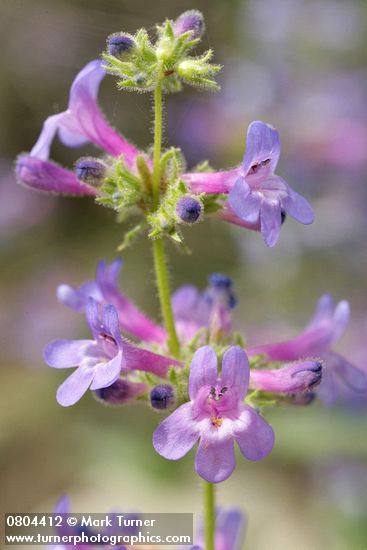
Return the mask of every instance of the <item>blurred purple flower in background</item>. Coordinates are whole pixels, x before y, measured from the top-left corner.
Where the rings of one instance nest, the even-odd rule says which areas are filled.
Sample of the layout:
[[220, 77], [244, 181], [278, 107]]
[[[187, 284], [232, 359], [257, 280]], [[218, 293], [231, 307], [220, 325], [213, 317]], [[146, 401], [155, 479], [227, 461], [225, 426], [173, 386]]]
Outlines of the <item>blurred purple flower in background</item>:
[[60, 302], [65, 305], [77, 311], [84, 311], [89, 297], [94, 298], [98, 303], [112, 304], [115, 308], [118, 314], [121, 329], [138, 338], [144, 341], [149, 342], [163, 343], [166, 338], [165, 330], [160, 326], [156, 324], [139, 310], [118, 288], [118, 279], [122, 265], [122, 260], [116, 259], [108, 266], [103, 260], [97, 265], [96, 280], [83, 283], [78, 289], [66, 284], [60, 285], [57, 290], [57, 295]]
[[333, 404], [339, 396], [339, 386], [344, 384], [357, 392], [367, 392], [367, 376], [363, 371], [352, 365], [340, 355], [331, 351], [331, 347], [339, 340], [344, 333], [349, 321], [349, 304], [345, 301], [339, 302], [336, 306], [331, 296], [326, 294], [321, 297], [317, 305], [314, 315], [304, 331], [298, 336], [293, 339], [273, 344], [269, 344], [252, 347], [247, 349], [249, 356], [262, 355], [273, 361], [293, 361], [301, 358], [317, 356], [324, 360], [324, 375], [318, 391], [319, 398], [326, 404]]

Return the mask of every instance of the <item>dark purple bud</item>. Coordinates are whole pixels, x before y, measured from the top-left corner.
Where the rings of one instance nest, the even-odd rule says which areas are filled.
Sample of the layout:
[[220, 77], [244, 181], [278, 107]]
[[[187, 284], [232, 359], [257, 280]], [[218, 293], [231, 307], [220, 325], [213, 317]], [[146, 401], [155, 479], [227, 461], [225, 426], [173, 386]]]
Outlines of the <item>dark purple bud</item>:
[[107, 405], [117, 406], [125, 404], [135, 399], [136, 397], [145, 393], [147, 389], [146, 385], [142, 383], [131, 382], [127, 380], [119, 378], [109, 387], [99, 389], [94, 392], [97, 399]]
[[188, 195], [180, 198], [177, 203], [176, 208], [176, 212], [178, 216], [183, 222], [188, 224], [192, 224], [198, 221], [201, 215], [202, 211], [202, 203], [196, 198]]
[[209, 276], [208, 281], [209, 281], [209, 285], [216, 288], [221, 288], [228, 289], [232, 288], [233, 283], [231, 278], [224, 274], [218, 273], [214, 273]]
[[162, 384], [155, 387], [151, 390], [150, 396], [150, 400], [152, 407], [159, 410], [163, 410], [174, 404], [175, 400], [174, 390], [173, 390], [172, 386], [166, 384]]
[[91, 185], [97, 186], [101, 185], [105, 176], [106, 172], [106, 166], [104, 162], [98, 159], [91, 157], [83, 157], [78, 160], [75, 165], [75, 174], [79, 180]]
[[174, 26], [174, 33], [176, 37], [177, 37], [189, 31], [192, 33], [191, 38], [201, 38], [205, 30], [204, 18], [201, 12], [195, 9], [186, 11], [179, 16], [176, 20]]
[[130, 52], [134, 48], [136, 44], [134, 38], [130, 35], [126, 33], [117, 33], [110, 35], [107, 39], [107, 50], [109, 54], [113, 56], [118, 57]]

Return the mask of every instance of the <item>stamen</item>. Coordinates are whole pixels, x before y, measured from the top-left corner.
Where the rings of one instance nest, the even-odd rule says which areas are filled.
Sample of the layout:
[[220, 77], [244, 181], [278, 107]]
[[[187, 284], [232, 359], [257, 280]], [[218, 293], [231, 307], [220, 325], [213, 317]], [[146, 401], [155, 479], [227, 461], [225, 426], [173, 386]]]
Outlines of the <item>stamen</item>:
[[112, 344], [116, 344], [116, 343], [115, 339], [111, 336], [103, 332], [101, 332], [100, 335], [101, 338], [107, 342]]
[[256, 174], [260, 169], [260, 168], [264, 167], [270, 163], [271, 159], [266, 159], [264, 160], [259, 162], [259, 163], [252, 165], [248, 173], [251, 174]]
[[221, 426], [223, 421], [221, 417], [212, 417], [211, 420], [212, 425], [216, 427], [220, 427]]

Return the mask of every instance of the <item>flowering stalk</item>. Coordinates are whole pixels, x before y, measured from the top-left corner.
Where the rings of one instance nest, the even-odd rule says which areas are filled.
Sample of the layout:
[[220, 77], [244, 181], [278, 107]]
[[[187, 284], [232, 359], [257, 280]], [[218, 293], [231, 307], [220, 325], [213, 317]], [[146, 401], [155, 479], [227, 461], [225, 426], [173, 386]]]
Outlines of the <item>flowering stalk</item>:
[[205, 545], [205, 550], [215, 550], [215, 484], [205, 481], [203, 482], [204, 500], [204, 515]]
[[[171, 304], [168, 271], [165, 256], [163, 236], [153, 240], [153, 247], [154, 265], [162, 315], [163, 317], [168, 336], [168, 347], [173, 356], [178, 357], [180, 353], [179, 341], [177, 336]], [[154, 109], [155, 113], [154, 122], [154, 143], [153, 166], [153, 209], [156, 210], [159, 204], [161, 172], [160, 168], [161, 156], [162, 134], [162, 86], [159, 78], [154, 95]]]

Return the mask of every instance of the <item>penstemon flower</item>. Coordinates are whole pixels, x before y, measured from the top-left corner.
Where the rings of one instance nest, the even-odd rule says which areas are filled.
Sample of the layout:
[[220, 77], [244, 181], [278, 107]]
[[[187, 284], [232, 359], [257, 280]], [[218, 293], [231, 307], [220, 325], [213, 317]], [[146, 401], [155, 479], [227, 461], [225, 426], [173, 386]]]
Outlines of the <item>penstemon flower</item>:
[[265, 242], [270, 247], [275, 245], [279, 237], [280, 229], [287, 213], [303, 224], [311, 224], [314, 218], [312, 208], [306, 200], [292, 189], [288, 185], [283, 179], [274, 174], [280, 155], [280, 139], [278, 131], [270, 125], [260, 121], [256, 121], [251, 123], [248, 129], [246, 149], [242, 166], [229, 172], [190, 174], [184, 175], [184, 179], [193, 191], [211, 193], [230, 193], [226, 209], [222, 215], [229, 221], [236, 223], [236, 215], [239, 223], [254, 229], [260, 229]]
[[112, 304], [116, 309], [119, 319], [121, 330], [144, 341], [150, 342], [163, 343], [166, 339], [166, 334], [163, 328], [155, 323], [140, 311], [118, 288], [118, 279], [122, 265], [121, 259], [116, 259], [108, 266], [104, 261], [100, 261], [97, 267], [95, 280], [85, 282], [78, 289], [66, 284], [60, 285], [57, 290], [58, 299], [65, 305], [77, 311], [84, 311], [89, 297], [94, 298], [98, 303], [105, 304]]
[[254, 409], [243, 403], [248, 388], [249, 378], [249, 363], [245, 353], [240, 347], [231, 347], [224, 353], [221, 372], [218, 377], [218, 359], [213, 349], [209, 346], [204, 346], [196, 351], [191, 362], [188, 389], [190, 401], [182, 405], [159, 425], [153, 436], [153, 444], [156, 451], [167, 459], [176, 460], [183, 457], [199, 440], [195, 463], [196, 472], [207, 481], [216, 483], [227, 479], [235, 469], [234, 441], [236, 441], [243, 455], [250, 460], [259, 460], [266, 457], [272, 450], [274, 443], [274, 435], [271, 428]]
[[323, 379], [318, 390], [318, 396], [325, 404], [330, 404], [338, 399], [340, 386], [346, 385], [351, 389], [358, 392], [367, 392], [367, 377], [365, 373], [353, 365], [338, 353], [334, 352], [331, 348], [343, 335], [349, 322], [350, 310], [348, 302], [342, 301], [335, 305], [333, 298], [326, 294], [319, 299], [315, 312], [311, 320], [303, 332], [293, 339], [273, 344], [260, 345], [248, 349], [249, 355], [264, 355], [267, 359], [277, 361], [297, 361], [305, 357], [317, 356], [323, 359], [324, 365]]
[[88, 389], [97, 390], [111, 386], [119, 378], [121, 371], [125, 372], [137, 370], [147, 371], [160, 376], [165, 376], [170, 365], [178, 363], [174, 360], [139, 348], [124, 340], [121, 336], [117, 313], [113, 305], [104, 305], [100, 308], [94, 298], [89, 298], [87, 302], [86, 313], [87, 320], [94, 339], [90, 340], [55, 340], [47, 345], [44, 352], [44, 357], [47, 364], [54, 368], [69, 368], [78, 366], [77, 370], [61, 385], [57, 392], [57, 401], [64, 406], [74, 405]]

